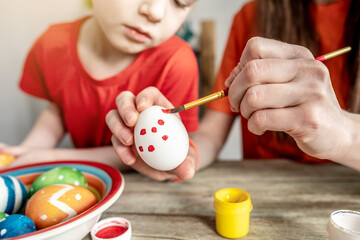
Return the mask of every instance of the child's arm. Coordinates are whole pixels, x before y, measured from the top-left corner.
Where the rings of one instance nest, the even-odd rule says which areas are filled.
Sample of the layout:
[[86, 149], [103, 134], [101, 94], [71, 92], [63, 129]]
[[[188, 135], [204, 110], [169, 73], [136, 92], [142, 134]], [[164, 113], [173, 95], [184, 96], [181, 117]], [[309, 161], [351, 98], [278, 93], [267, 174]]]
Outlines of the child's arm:
[[60, 111], [58, 107], [54, 104], [50, 103], [46, 109], [42, 112], [31, 131], [20, 145], [16, 146], [7, 146], [2, 144], [0, 147], [0, 151], [14, 155], [17, 159], [7, 167], [12, 167], [26, 164], [60, 160], [86, 160], [106, 163], [122, 170], [128, 169], [117, 156], [111, 146], [93, 148], [75, 149], [61, 149], [55, 148], [63, 137], [65, 132]]
[[62, 120], [61, 113], [58, 107], [54, 103], [49, 103], [48, 107], [42, 112], [34, 126], [30, 132], [20, 145], [21, 147], [28, 148], [52, 148], [56, 146], [64, 136], [65, 131]]
[[30, 132], [23, 141], [20, 145], [14, 146], [9, 146], [2, 143], [0, 147], [0, 152], [7, 153], [12, 155], [16, 157], [16, 161], [23, 156], [30, 152], [36, 149], [40, 150], [49, 149], [55, 147], [63, 137], [65, 131], [61, 120], [61, 116], [60, 112], [58, 108], [55, 104], [50, 103], [47, 107], [41, 114], [37, 120]]
[[87, 148], [82, 148], [78, 149], [52, 148], [43, 149], [35, 148], [29, 150], [24, 154], [20, 156], [11, 164], [7, 167], [13, 167], [22, 165], [27, 164], [43, 162], [50, 162], [60, 160], [66, 160], [89, 161], [98, 162], [107, 164], [112, 166], [117, 169], [124, 171], [124, 170], [131, 169], [122, 163], [122, 162], [116, 154], [112, 146], [107, 146], [103, 147]]
[[[201, 169], [206, 167], [213, 163], [218, 155], [224, 144], [229, 133], [235, 117], [231, 115], [221, 112], [209, 109], [207, 109], [204, 115], [201, 120], [199, 130], [196, 132], [190, 135], [194, 141], [198, 149], [200, 158], [199, 162], [198, 169]], [[240, 145], [237, 147], [241, 147]]]
[[40, 116], [29, 134], [19, 146], [15, 146], [3, 148], [2, 151], [16, 156], [16, 160], [10, 165], [7, 167], [12, 167], [27, 164], [49, 161], [64, 160], [85, 160], [105, 163], [121, 170], [129, 169], [122, 162], [116, 154], [111, 146], [91, 148], [75, 149], [61, 149], [55, 148], [64, 136], [65, 131], [60, 110], [55, 104], [50, 103]]

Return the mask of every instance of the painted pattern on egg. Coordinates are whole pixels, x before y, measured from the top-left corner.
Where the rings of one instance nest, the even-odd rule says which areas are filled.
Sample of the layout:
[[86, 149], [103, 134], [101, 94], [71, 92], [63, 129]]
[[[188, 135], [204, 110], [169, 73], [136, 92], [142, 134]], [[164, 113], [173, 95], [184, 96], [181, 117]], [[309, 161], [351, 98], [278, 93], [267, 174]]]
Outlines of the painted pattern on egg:
[[[155, 151], [155, 147], [153, 145], [149, 145], [148, 147], [148, 151], [151, 152]], [[156, 127], [152, 127], [151, 130], [152, 133], [157, 133], [157, 129]], [[145, 135], [146, 133], [146, 129], [142, 129], [140, 132], [140, 135]], [[158, 119], [158, 124], [160, 125], [164, 125], [164, 122], [161, 118], [159, 121]], [[168, 138], [168, 137], [169, 136], [166, 135], [162, 136], [162, 138], [165, 142]], [[142, 153], [143, 151], [143, 146], [139, 146], [139, 149]]]
[[40, 189], [47, 186], [55, 184], [73, 184], [79, 186], [87, 187], [87, 184], [85, 176], [78, 170], [76, 168], [68, 167], [58, 167], [45, 172], [38, 177], [32, 184], [29, 191], [29, 198], [36, 192]]
[[159, 106], [153, 106], [140, 113], [139, 118], [134, 130], [134, 136], [136, 148], [140, 156], [147, 164], [153, 168], [164, 171], [172, 170], [181, 164], [186, 157], [189, 147], [189, 139], [188, 134], [181, 120], [174, 114], [168, 114], [163, 111], [164, 108]]
[[0, 221], [1, 223], [1, 219], [2, 219], [8, 216], [8, 214], [1, 212], [0, 213]]
[[24, 184], [13, 176], [0, 176], [0, 212], [3, 212], [9, 214], [13, 214], [18, 212], [25, 205], [27, 198], [27, 192]]
[[36, 231], [36, 228], [34, 222], [29, 218], [23, 215], [18, 214], [14, 214], [9, 216], [8, 216], [0, 220], [0, 239], [12, 238], [15, 237], [30, 233]]
[[86, 188], [69, 184], [55, 184], [43, 188], [36, 192], [29, 200], [25, 211], [25, 215], [32, 219], [38, 229], [43, 229], [71, 218], [85, 211], [97, 203], [97, 199], [93, 193]]

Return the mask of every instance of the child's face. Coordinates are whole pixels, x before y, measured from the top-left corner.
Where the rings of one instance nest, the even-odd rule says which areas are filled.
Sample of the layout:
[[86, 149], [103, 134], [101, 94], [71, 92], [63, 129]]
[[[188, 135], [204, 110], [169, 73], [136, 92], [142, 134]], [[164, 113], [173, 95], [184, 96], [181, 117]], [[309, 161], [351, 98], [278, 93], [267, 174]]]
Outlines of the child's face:
[[184, 21], [190, 10], [193, 4], [197, 0], [93, 0], [93, 8], [94, 16], [109, 42], [117, 49], [129, 54], [136, 54], [146, 49], [159, 45], [173, 35]]

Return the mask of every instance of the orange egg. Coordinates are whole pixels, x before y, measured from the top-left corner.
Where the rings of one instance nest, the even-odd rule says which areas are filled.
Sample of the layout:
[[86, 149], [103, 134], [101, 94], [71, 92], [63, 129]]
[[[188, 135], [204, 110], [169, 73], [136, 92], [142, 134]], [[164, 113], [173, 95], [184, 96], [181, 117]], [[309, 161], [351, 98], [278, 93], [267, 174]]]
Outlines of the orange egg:
[[97, 203], [97, 200], [94, 194], [86, 188], [69, 184], [55, 184], [43, 188], [38, 191], [31, 197], [26, 206], [25, 215], [34, 221], [37, 229], [45, 228], [69, 219], [85, 211]]

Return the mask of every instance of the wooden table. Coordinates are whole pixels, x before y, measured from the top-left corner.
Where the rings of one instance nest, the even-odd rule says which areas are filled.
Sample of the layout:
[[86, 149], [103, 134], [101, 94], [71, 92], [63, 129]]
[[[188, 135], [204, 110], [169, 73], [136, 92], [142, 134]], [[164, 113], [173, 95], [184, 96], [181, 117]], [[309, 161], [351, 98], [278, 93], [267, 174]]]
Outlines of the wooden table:
[[[178, 183], [153, 181], [135, 172], [124, 173], [125, 181], [125, 188], [123, 193], [114, 205], [104, 212], [102, 218], [121, 216], [131, 221], [133, 230], [133, 240], [154, 239], [204, 239], [208, 240], [217, 239], [224, 239], [215, 232], [215, 213], [213, 209], [214, 193], [219, 189], [232, 187], [243, 189], [249, 192], [254, 207], [250, 217], [250, 230], [248, 235], [242, 239], [258, 239], [275, 240], [284, 239], [327, 239], [326, 225], [331, 212], [342, 209], [360, 210], [360, 173], [346, 167], [332, 163], [315, 165], [311, 164], [303, 164], [287, 160], [247, 160], [240, 162], [218, 162], [210, 167], [197, 173], [193, 180]], [[89, 235], [84, 239], [90, 239]]]

